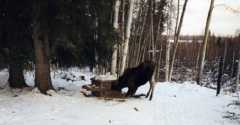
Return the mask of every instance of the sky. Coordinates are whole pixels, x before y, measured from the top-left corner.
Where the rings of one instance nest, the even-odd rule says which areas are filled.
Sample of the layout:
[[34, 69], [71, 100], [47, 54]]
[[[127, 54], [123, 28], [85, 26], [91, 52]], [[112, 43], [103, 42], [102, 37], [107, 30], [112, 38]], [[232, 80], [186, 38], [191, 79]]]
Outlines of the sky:
[[[240, 30], [240, 0], [215, 0], [215, 6], [213, 10], [212, 18], [211, 22], [210, 27], [211, 32], [217, 35], [230, 36], [236, 35], [236, 30]], [[189, 0], [189, 2], [187, 6], [183, 24], [181, 34], [184, 35], [202, 35], [204, 32], [205, 25], [209, 7], [210, 5], [210, 0]], [[235, 13], [224, 7], [223, 4], [224, 4], [232, 8], [237, 9], [239, 10], [239, 13]]]

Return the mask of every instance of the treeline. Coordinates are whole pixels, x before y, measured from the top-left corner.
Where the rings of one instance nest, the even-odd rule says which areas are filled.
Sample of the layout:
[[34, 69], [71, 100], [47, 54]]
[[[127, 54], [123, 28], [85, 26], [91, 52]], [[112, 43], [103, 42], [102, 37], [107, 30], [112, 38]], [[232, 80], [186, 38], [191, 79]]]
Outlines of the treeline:
[[[51, 81], [50, 72], [51, 68], [55, 67], [59, 68], [63, 67], [65, 68], [74, 66], [83, 67], [88, 67], [97, 74], [103, 74], [110, 71], [112, 75], [121, 75], [126, 67], [133, 67], [145, 60], [151, 60], [155, 62], [156, 66], [155, 79], [158, 81], [164, 81], [179, 80], [176, 75], [180, 76], [189, 73], [183, 80], [195, 79], [196, 75], [201, 79], [202, 70], [205, 73], [217, 67], [221, 58], [224, 62], [222, 71], [234, 77], [237, 71], [237, 60], [239, 60], [239, 47], [240, 49], [239, 37], [217, 37], [210, 34], [209, 27], [206, 26], [204, 36], [180, 36], [181, 32], [181, 27], [184, 20], [184, 16], [187, 6], [188, 0], [184, 0], [183, 7], [180, 1], [156, 0], [20, 0], [0, 0], [0, 68], [8, 68], [9, 74], [9, 86], [15, 88], [21, 88], [27, 86], [25, 82], [23, 73], [24, 69], [35, 69], [35, 85], [43, 93], [53, 88]], [[214, 1], [211, 0], [211, 7], [209, 11], [210, 16]], [[164, 31], [167, 35], [161, 35]]]
[[[15, 88], [22, 88], [27, 86], [24, 79], [23, 71], [26, 69], [35, 69], [35, 85], [42, 93], [46, 93], [50, 89], [54, 89], [51, 82], [50, 72], [51, 68], [56, 67], [58, 68], [75, 66], [82, 67], [90, 67], [91, 70], [100, 73], [112, 71], [112, 75], [116, 73], [121, 74], [130, 60], [128, 54], [128, 43], [132, 43], [132, 41], [139, 41], [147, 43], [150, 39], [149, 45], [153, 47], [154, 43], [160, 40], [161, 33], [164, 31], [164, 25], [167, 19], [166, 10], [167, 0], [156, 1], [152, 0], [143, 1], [127, 0], [54, 0], [0, 0], [0, 69], [8, 68], [9, 74], [9, 86]], [[117, 57], [117, 65], [112, 65]], [[144, 38], [143, 34], [148, 34], [147, 39]], [[116, 58], [113, 56], [115, 52], [118, 52]], [[137, 63], [132, 60], [135, 64], [140, 63], [140, 59]], [[114, 68], [118, 70], [112, 70]], [[140, 27], [142, 25], [145, 27]]]
[[[236, 77], [237, 73], [238, 66], [238, 61], [240, 58], [240, 36], [232, 37], [223, 37], [219, 36], [211, 35], [208, 42], [206, 54], [206, 61], [205, 59], [206, 66], [204, 70], [206, 76], [206, 72], [218, 70], [218, 61], [220, 60], [221, 56], [225, 56], [224, 65], [224, 73], [230, 75], [228, 76]], [[181, 36], [179, 40], [180, 40], [177, 50], [176, 55], [176, 60], [174, 64], [174, 68], [173, 73], [180, 75], [182, 81], [187, 80], [195, 80], [197, 70], [199, 63], [200, 54], [203, 43], [203, 36]], [[157, 72], [156, 79], [159, 81], [165, 81], [165, 71], [167, 43], [168, 37], [166, 36], [161, 36], [161, 40], [155, 44], [156, 48], [155, 49], [157, 64]], [[129, 61], [129, 66], [135, 66], [134, 62], [139, 60], [137, 57], [151, 58], [151, 53], [148, 52], [152, 48], [145, 45], [141, 46], [143, 45], [138, 46], [134, 45], [139, 43], [131, 43], [130, 46], [130, 53], [129, 57], [132, 57]], [[185, 70], [191, 70], [190, 78], [183, 78], [188, 72]], [[139, 53], [139, 47], [144, 47]], [[173, 47], [173, 42], [171, 42], [171, 48]], [[177, 78], [173, 78], [173, 80], [177, 80]], [[145, 60], [141, 58], [140, 60], [142, 61]], [[171, 54], [173, 50], [171, 49]]]
[[[232, 37], [210, 36], [208, 46], [207, 45], [206, 59], [207, 63], [212, 63], [222, 55], [225, 54], [222, 52], [226, 51], [226, 64], [231, 64], [231, 61], [236, 60], [238, 60], [239, 56], [240, 49], [240, 37], [236, 36], [237, 37]], [[179, 45], [179, 47], [177, 51], [177, 59], [181, 61], [180, 62], [184, 63], [182, 64], [188, 67], [192, 67], [196, 66], [198, 58], [199, 49], [202, 44], [202, 37], [200, 36], [183, 36], [179, 39], [183, 39], [184, 42], [180, 42]]]
[[81, 67], [88, 66], [92, 69], [98, 65], [109, 65], [109, 58], [111, 58], [112, 47], [115, 42], [116, 34], [112, 26], [113, 7], [114, 1], [112, 0], [85, 0], [83, 1], [75, 0], [0, 0], [0, 54], [1, 68], [8, 68], [9, 72], [9, 86], [15, 88], [21, 88], [27, 86], [24, 80], [23, 70], [32, 65], [35, 70], [35, 86], [37, 86], [42, 93], [46, 93], [46, 90], [53, 89], [50, 76], [50, 64], [60, 67], [80, 66]]

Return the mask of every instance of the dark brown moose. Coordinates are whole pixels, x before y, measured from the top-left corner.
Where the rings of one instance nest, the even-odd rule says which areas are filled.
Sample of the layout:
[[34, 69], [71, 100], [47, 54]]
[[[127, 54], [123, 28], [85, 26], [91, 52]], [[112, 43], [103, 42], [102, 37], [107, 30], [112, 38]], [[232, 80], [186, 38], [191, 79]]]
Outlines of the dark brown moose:
[[129, 68], [124, 71], [123, 75], [120, 76], [117, 82], [117, 84], [113, 85], [112, 86], [111, 90], [121, 91], [123, 88], [128, 87], [128, 91], [126, 95], [127, 97], [132, 96], [136, 96], [133, 94], [135, 94], [138, 88], [139, 87], [147, 83], [148, 82], [150, 83], [150, 87], [147, 93], [146, 98], [150, 95], [149, 101], [150, 100], [151, 100], [153, 96], [154, 88], [154, 82], [152, 81], [152, 77], [154, 72], [155, 66], [154, 62], [150, 61], [145, 61], [139, 65], [138, 66], [133, 68]]

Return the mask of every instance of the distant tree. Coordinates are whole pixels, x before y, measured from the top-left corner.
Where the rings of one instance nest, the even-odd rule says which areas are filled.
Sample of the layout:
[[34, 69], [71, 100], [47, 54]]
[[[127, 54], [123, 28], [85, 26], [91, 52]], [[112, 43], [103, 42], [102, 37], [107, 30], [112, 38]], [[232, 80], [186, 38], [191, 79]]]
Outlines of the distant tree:
[[218, 73], [217, 84], [216, 95], [217, 97], [220, 93], [220, 92], [222, 84], [222, 78], [224, 66], [223, 56], [221, 56], [219, 62], [219, 66], [218, 70], [219, 68]]
[[240, 29], [237, 29], [235, 32], [236, 37], [237, 36], [240, 36]]
[[240, 82], [239, 77], [240, 79], [240, 59], [239, 57], [238, 62], [237, 74], [236, 79], [236, 86], [235, 90], [236, 92], [239, 88]]

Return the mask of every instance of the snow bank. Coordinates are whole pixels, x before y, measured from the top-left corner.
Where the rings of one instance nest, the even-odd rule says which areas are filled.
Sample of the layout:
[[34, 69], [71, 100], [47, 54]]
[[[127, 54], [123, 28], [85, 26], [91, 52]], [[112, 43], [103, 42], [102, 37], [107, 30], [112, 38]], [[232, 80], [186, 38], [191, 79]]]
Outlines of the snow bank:
[[[76, 78], [76, 81], [67, 81], [61, 77], [61, 72], [56, 71], [55, 77], [52, 72], [54, 86], [67, 88], [56, 93], [51, 91], [51, 96], [46, 96], [39, 93], [36, 89], [32, 90], [20, 90], [0, 89], [0, 125], [69, 125], [77, 125], [81, 124], [86, 125], [105, 125], [109, 124], [118, 125], [235, 125], [239, 124], [236, 120], [232, 120], [225, 118], [227, 111], [233, 111], [240, 114], [239, 106], [227, 106], [238, 98], [223, 94], [217, 97], [215, 95], [215, 91], [210, 89], [186, 82], [182, 84], [170, 83], [158, 83], [156, 86], [153, 101], [149, 101], [144, 98], [131, 98], [127, 100], [106, 100], [94, 98], [85, 98], [80, 92], [80, 86], [89, 82], [89, 80], [93, 75], [90, 73], [83, 73], [77, 70], [63, 71], [62, 73], [69, 75], [71, 73], [76, 76], [85, 75], [86, 77], [86, 81]], [[148, 89], [149, 85], [141, 86], [137, 92], [138, 93], [146, 93]], [[27, 80], [30, 84], [33, 76], [29, 71], [26, 75]], [[0, 72], [0, 77], [5, 79], [6, 73]]]

